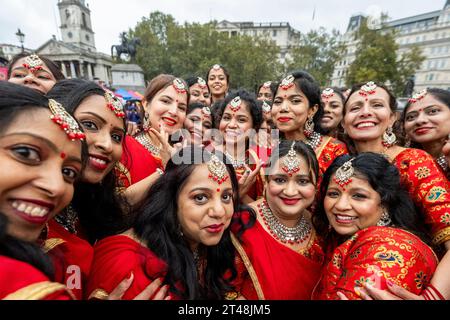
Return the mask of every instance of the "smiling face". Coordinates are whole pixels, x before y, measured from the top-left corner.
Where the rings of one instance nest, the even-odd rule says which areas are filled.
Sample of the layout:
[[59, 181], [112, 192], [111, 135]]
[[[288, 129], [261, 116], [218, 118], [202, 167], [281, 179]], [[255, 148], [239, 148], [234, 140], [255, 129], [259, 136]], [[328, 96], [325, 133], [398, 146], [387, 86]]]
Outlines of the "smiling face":
[[280, 219], [291, 220], [297, 219], [302, 215], [303, 211], [309, 207], [314, 201], [316, 189], [314, 182], [310, 176], [310, 171], [306, 161], [301, 155], [296, 155], [300, 162], [299, 168], [300, 170], [291, 176], [283, 170], [284, 162], [287, 157], [283, 157], [277, 161], [269, 175], [266, 187], [266, 199], [271, 209]]
[[404, 128], [406, 133], [411, 140], [419, 143], [424, 144], [445, 139], [450, 132], [450, 107], [436, 99], [432, 94], [427, 94], [424, 98], [410, 105], [405, 116]]
[[343, 118], [343, 103], [340, 97], [336, 93], [331, 97], [327, 98], [324, 102], [324, 115], [322, 116], [321, 123], [322, 128], [328, 130], [332, 130], [336, 129]]
[[269, 85], [269, 87], [262, 86], [259, 91], [258, 93], [257, 100], [264, 101], [271, 101], [273, 100], [273, 96], [272, 92]]
[[380, 219], [383, 211], [381, 204], [380, 196], [370, 185], [366, 179], [360, 178], [353, 176], [352, 181], [347, 185], [344, 190], [331, 178], [324, 200], [324, 207], [329, 223], [337, 233], [341, 235], [350, 236], [360, 230], [371, 226], [375, 226]]
[[206, 86], [202, 88], [197, 82], [189, 88], [190, 96], [190, 104], [197, 102], [201, 103], [207, 106], [211, 106], [211, 96], [208, 87]]
[[108, 173], [112, 170], [116, 163], [121, 158], [123, 150], [122, 142], [125, 136], [124, 121], [119, 118], [107, 107], [107, 103], [104, 97], [99, 95], [93, 95], [84, 99], [75, 111], [74, 116], [82, 126], [86, 135], [86, 141], [88, 145], [89, 156], [89, 160], [83, 174], [83, 181], [94, 184], [101, 182]]
[[159, 131], [161, 126], [167, 132], [171, 134], [180, 129], [181, 129], [185, 120], [188, 100], [187, 94], [179, 92], [175, 89], [173, 85], [169, 85], [169, 86], [161, 90], [152, 98], [151, 102], [144, 102], [144, 109], [149, 115], [149, 119], [151, 127]]
[[196, 108], [186, 116], [186, 119], [184, 123], [184, 128], [189, 131], [191, 135], [191, 139], [192, 143], [197, 144], [201, 144], [204, 134], [205, 136], [205, 131], [212, 128], [212, 124], [211, 115], [208, 115], [202, 112], [202, 109]]
[[296, 85], [294, 85], [286, 90], [279, 88], [277, 91], [272, 107], [272, 118], [276, 126], [281, 132], [286, 133], [299, 131], [303, 131], [306, 122], [308, 118], [313, 116], [317, 110], [318, 106], [311, 108], [307, 97], [298, 89]]
[[344, 128], [352, 140], [357, 141], [374, 141], [379, 140], [381, 144], [382, 137], [387, 128], [392, 126], [395, 120], [395, 113], [392, 112], [389, 105], [389, 94], [383, 89], [378, 87], [373, 94], [366, 96], [368, 97], [362, 96], [357, 92], [353, 93], [350, 97], [345, 106], [345, 115], [343, 121]]
[[225, 230], [229, 227], [234, 210], [233, 201], [233, 193], [231, 181], [228, 179], [220, 185], [220, 193], [217, 190], [219, 186], [217, 182], [207, 176], [211, 175], [206, 164], [196, 166], [180, 192], [177, 202], [178, 208], [178, 219], [184, 236], [193, 247], [199, 244], [207, 246], [217, 245], [222, 237]]
[[210, 70], [208, 78], [208, 87], [210, 88], [212, 96], [224, 98], [228, 89], [228, 85], [227, 78], [222, 68], [216, 69], [215, 70], [214, 68]]
[[26, 86], [30, 88], [38, 91], [43, 94], [47, 93], [52, 89], [56, 82], [56, 80], [49, 68], [44, 64], [42, 64], [42, 70], [33, 71], [23, 65], [26, 63], [26, 57], [25, 57], [16, 61], [16, 62], [11, 68], [11, 75], [8, 81], [17, 84]]
[[2, 167], [0, 174], [0, 211], [6, 215], [9, 221], [8, 234], [23, 240], [34, 242], [39, 236], [46, 223], [70, 203], [74, 190], [74, 182], [81, 173], [81, 141], [72, 142], [62, 130], [50, 120], [51, 112], [46, 109], [35, 109], [24, 112], [17, 116], [7, 129], [2, 132], [0, 138], [0, 160]]
[[253, 120], [250, 112], [246, 102], [242, 100], [240, 109], [236, 112], [231, 109], [230, 104], [226, 107], [223, 114], [219, 124], [219, 129], [224, 135], [224, 139], [225, 143], [230, 144], [236, 144], [243, 143], [247, 137], [247, 131], [253, 128]]

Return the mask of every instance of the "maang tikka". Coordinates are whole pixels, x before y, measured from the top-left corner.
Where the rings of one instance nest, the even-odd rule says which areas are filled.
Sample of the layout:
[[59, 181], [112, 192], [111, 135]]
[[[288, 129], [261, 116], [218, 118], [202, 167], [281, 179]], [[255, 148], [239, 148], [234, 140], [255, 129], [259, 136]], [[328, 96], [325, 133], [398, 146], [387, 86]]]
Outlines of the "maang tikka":
[[177, 78], [173, 80], [173, 86], [174, 88], [177, 92], [178, 93], [184, 94], [187, 93], [187, 89], [184, 83], [181, 79]]
[[325, 102], [328, 102], [330, 98], [334, 96], [335, 94], [334, 90], [331, 88], [325, 88], [327, 89], [323, 90], [321, 96], [324, 101], [325, 99]]
[[281, 85], [280, 83], [280, 88], [286, 91], [287, 90], [294, 86], [294, 83], [295, 79], [293, 75], [290, 75], [288, 76], [282, 80]]
[[[207, 162], [207, 166], [209, 171], [208, 179], [209, 178], [213, 180], [219, 184], [219, 186], [226, 181], [229, 177], [226, 166], [216, 155], [212, 154], [210, 161]], [[220, 192], [220, 188], [218, 188], [216, 192]]]
[[300, 170], [300, 166], [301, 162], [294, 148], [295, 144], [295, 140], [292, 144], [290, 149], [286, 157], [283, 159], [282, 164], [283, 164], [282, 169], [285, 172], [291, 177]]
[[85, 134], [81, 130], [76, 120], [63, 108], [61, 104], [52, 99], [49, 99], [49, 108], [52, 114], [50, 118], [54, 123], [58, 124], [61, 129], [66, 133], [68, 137], [71, 141], [80, 140], [85, 140]]
[[414, 94], [408, 101], [410, 103], [415, 103], [423, 99], [428, 93], [427, 89], [425, 89], [419, 92]]
[[366, 98], [366, 101], [368, 100], [367, 97], [370, 95], [376, 94], [375, 93], [378, 86], [373, 81], [369, 81], [371, 82], [368, 82], [360, 88], [359, 95], [360, 95]]
[[230, 109], [234, 112], [236, 112], [240, 110], [242, 102], [241, 98], [238, 96], [231, 100], [230, 103], [228, 105]]
[[199, 77], [197, 79], [197, 83], [201, 89], [203, 89], [207, 88], [207, 84], [205, 80], [203, 78]]
[[26, 57], [23, 66], [28, 69], [33, 73], [43, 69], [44, 64], [42, 60], [40, 59], [38, 55], [33, 54], [31, 55]]
[[351, 159], [346, 162], [339, 168], [337, 170], [335, 174], [335, 176], [333, 180], [345, 191], [345, 186], [352, 182], [351, 178], [354, 174], [354, 169], [352, 165], [352, 163], [354, 159]]
[[265, 101], [263, 101], [262, 107], [262, 111], [267, 114], [270, 114], [271, 112], [271, 108], [270, 104], [269, 104]]
[[122, 103], [120, 101], [115, 95], [108, 91], [106, 91], [104, 96], [107, 103], [107, 107], [112, 111], [113, 111], [115, 115], [119, 118], [125, 118], [125, 114]]

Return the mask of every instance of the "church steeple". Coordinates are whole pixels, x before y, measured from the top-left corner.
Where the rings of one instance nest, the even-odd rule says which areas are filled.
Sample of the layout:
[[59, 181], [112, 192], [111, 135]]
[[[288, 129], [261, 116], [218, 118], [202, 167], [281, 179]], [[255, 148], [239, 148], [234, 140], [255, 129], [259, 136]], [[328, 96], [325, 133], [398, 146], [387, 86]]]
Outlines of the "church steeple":
[[59, 0], [58, 5], [61, 22], [60, 30], [61, 28], [62, 39], [64, 42], [73, 44], [86, 50], [94, 52], [96, 51], [95, 45], [94, 32], [93, 33], [89, 5], [83, 0]]

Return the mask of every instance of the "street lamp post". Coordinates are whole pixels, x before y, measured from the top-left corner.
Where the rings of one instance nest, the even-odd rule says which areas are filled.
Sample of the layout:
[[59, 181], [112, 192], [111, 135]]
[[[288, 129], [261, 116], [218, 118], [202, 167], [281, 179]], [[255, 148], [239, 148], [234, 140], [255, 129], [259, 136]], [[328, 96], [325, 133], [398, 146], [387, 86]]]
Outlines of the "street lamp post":
[[20, 29], [21, 28], [19, 28], [16, 34], [16, 35], [18, 38], [21, 44], [21, 48], [22, 52], [24, 52], [24, 48], [23, 44], [24, 42], [25, 34], [22, 33]]

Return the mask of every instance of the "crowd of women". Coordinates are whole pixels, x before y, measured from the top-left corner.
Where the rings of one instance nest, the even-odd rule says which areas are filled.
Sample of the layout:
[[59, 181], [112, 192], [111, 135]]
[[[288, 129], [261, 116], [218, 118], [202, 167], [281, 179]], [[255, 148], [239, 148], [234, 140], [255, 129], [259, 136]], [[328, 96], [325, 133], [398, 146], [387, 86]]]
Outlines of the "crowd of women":
[[64, 78], [55, 63], [43, 56], [20, 54], [10, 61], [7, 82], [0, 82], [0, 157], [3, 168], [0, 172], [0, 299], [36, 299], [55, 300], [88, 299], [115, 300], [123, 299], [162, 300], [181, 299], [244, 300], [413, 299], [436, 300], [450, 299], [450, 140], [450, 92], [433, 87], [413, 95], [404, 109], [398, 112], [396, 98], [385, 84], [368, 81], [345, 91], [335, 88], [320, 88], [314, 78], [304, 71], [295, 71], [276, 81], [261, 82], [255, 93], [243, 89], [231, 90], [232, 78], [223, 65], [213, 65], [204, 78], [196, 76], [184, 80], [173, 75], [161, 74], [149, 82], [144, 95], [141, 126], [131, 130], [121, 101], [107, 89], [87, 80]]

